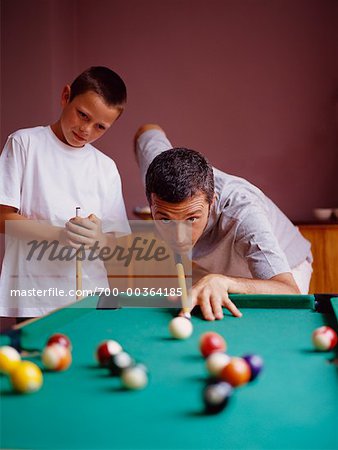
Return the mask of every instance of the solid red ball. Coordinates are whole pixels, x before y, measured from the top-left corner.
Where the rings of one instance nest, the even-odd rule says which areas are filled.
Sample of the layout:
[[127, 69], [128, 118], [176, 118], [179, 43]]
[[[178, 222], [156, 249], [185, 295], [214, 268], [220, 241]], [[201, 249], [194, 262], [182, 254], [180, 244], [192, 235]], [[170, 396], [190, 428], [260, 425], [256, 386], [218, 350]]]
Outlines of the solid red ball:
[[208, 332], [201, 335], [200, 340], [200, 350], [203, 356], [206, 357], [215, 352], [225, 352], [227, 348], [227, 346], [226, 342], [222, 336], [215, 332]]
[[60, 333], [56, 333], [49, 337], [46, 346], [49, 346], [54, 344], [58, 344], [70, 350], [71, 352], [72, 348], [71, 342], [70, 339], [64, 334]]

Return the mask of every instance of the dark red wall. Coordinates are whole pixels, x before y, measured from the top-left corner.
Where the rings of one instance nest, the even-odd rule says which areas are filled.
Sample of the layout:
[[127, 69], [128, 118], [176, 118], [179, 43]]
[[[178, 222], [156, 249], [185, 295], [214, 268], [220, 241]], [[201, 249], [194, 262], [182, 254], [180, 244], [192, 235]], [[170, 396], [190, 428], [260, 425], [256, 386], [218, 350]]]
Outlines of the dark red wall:
[[130, 216], [133, 206], [145, 203], [145, 198], [132, 153], [132, 137], [138, 126], [146, 121], [157, 122], [165, 128], [174, 145], [184, 145], [204, 152], [216, 167], [248, 179], [260, 187], [294, 220], [310, 219], [313, 207], [326, 206], [338, 207], [338, 186], [337, 179], [338, 157], [337, 133], [338, 119], [338, 9], [336, 0], [124, 0], [1, 0], [2, 40], [2, 100], [1, 145], [8, 133], [18, 128], [51, 123], [59, 115], [59, 98], [62, 87], [89, 65], [108, 65], [121, 74], [128, 85], [129, 99], [127, 110], [110, 132], [97, 145], [117, 162], [123, 181], [125, 199]]

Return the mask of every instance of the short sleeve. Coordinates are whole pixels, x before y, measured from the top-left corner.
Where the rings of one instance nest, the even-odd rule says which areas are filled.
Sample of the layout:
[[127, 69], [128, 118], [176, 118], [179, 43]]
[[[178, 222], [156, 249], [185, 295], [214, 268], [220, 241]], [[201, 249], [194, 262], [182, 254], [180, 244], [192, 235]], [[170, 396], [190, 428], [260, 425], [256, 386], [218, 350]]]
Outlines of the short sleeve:
[[242, 217], [237, 229], [235, 244], [235, 249], [240, 255], [246, 259], [248, 266], [253, 278], [265, 279], [269, 279], [281, 273], [291, 272], [286, 256], [281, 248], [275, 235], [265, 211], [257, 207], [252, 209], [243, 217]]
[[102, 224], [102, 232], [115, 232], [121, 235], [130, 234], [130, 229], [123, 198], [121, 178], [115, 163], [111, 160], [110, 172], [107, 178], [108, 182], [107, 187], [106, 199], [104, 201]]
[[164, 151], [168, 150], [172, 148], [170, 141], [166, 137], [165, 133], [160, 130], [156, 129], [151, 129], [141, 134], [138, 139], [136, 143], [136, 153], [143, 183], [145, 184], [145, 178], [148, 167], [154, 158], [159, 154]]
[[20, 210], [21, 202], [21, 192], [25, 163], [25, 153], [20, 143], [12, 136], [10, 136], [7, 141], [0, 156], [0, 204], [14, 207]]

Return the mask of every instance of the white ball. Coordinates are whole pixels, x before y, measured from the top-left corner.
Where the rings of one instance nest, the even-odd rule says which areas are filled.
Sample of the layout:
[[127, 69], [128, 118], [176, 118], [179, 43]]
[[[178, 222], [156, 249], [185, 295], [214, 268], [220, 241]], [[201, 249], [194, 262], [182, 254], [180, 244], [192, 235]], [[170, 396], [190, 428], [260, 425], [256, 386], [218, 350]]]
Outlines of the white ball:
[[142, 389], [146, 386], [148, 382], [148, 378], [146, 369], [142, 366], [137, 365], [123, 370], [121, 377], [122, 382], [125, 387], [132, 390]]
[[230, 356], [224, 353], [218, 352], [213, 352], [206, 360], [206, 367], [208, 372], [212, 375], [218, 376], [222, 370], [230, 361]]
[[169, 329], [170, 333], [174, 338], [179, 339], [186, 339], [191, 336], [191, 335], [193, 331], [193, 326], [190, 320], [184, 317], [176, 317], [170, 321], [169, 325]]

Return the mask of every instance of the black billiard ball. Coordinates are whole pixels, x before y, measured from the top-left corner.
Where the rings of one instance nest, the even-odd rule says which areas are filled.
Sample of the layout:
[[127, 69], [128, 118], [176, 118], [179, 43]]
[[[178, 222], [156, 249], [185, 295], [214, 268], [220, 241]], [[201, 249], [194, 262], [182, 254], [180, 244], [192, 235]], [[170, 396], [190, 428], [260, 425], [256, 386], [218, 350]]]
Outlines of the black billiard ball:
[[122, 351], [122, 352], [116, 354], [111, 356], [109, 359], [108, 363], [108, 367], [110, 371], [113, 376], [120, 376], [123, 370], [124, 370], [134, 365], [134, 361], [132, 357], [127, 353]]
[[206, 413], [211, 414], [216, 414], [222, 411], [226, 406], [233, 392], [232, 386], [228, 383], [224, 381], [214, 380], [210, 380], [203, 390], [203, 400], [205, 408]]

